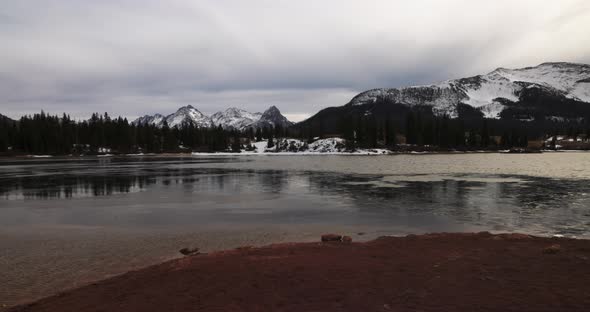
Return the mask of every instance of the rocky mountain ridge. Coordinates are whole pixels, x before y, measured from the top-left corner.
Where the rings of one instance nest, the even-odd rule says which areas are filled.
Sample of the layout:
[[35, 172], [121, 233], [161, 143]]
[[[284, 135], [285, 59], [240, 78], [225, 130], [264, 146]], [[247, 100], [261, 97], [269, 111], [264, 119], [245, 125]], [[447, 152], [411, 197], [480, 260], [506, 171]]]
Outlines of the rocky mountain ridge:
[[198, 127], [215, 127], [220, 126], [225, 129], [229, 129], [244, 130], [251, 127], [253, 128], [276, 127], [277, 125], [286, 128], [293, 124], [287, 118], [283, 116], [278, 108], [272, 106], [262, 113], [252, 113], [245, 110], [233, 107], [216, 113], [210, 116], [205, 115], [191, 105], [180, 107], [175, 113], [165, 116], [160, 114], [148, 115], [143, 116], [132, 122], [135, 124], [145, 124], [154, 125], [160, 127], [167, 123], [169, 127], [181, 127], [188, 124]]
[[374, 89], [363, 92], [354, 97], [347, 105], [361, 105], [375, 102], [379, 100], [411, 107], [420, 105], [432, 107], [433, 114], [458, 117], [460, 103], [471, 107], [480, 112], [487, 118], [502, 118], [501, 114], [509, 105], [518, 103], [534, 89], [543, 93], [574, 101], [590, 103], [590, 65], [573, 63], [554, 62], [552, 63], [544, 63], [537, 66], [518, 69], [499, 68], [487, 74], [464, 78], [450, 80], [431, 85], [381, 89]]

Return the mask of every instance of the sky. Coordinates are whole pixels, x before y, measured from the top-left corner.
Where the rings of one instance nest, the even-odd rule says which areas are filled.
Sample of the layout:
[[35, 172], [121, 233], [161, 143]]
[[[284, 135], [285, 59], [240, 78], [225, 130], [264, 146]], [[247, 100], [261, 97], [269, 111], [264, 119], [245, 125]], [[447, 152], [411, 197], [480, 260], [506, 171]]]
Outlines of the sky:
[[86, 118], [93, 112], [107, 112], [114, 117], [120, 115], [132, 119], [143, 114], [172, 113], [179, 107], [190, 104], [208, 115], [233, 106], [257, 113], [274, 104], [291, 120], [299, 121], [326, 107], [344, 105], [357, 93], [373, 88], [418, 85], [486, 73], [498, 67], [516, 68], [536, 65], [548, 61], [590, 63], [590, 0], [502, 0], [490, 1], [458, 0], [366, 0], [360, 1], [332, 0], [213, 0], [209, 1], [169, 0], [0, 0], [0, 114], [15, 118], [43, 110], [52, 114], [66, 112], [75, 118]]

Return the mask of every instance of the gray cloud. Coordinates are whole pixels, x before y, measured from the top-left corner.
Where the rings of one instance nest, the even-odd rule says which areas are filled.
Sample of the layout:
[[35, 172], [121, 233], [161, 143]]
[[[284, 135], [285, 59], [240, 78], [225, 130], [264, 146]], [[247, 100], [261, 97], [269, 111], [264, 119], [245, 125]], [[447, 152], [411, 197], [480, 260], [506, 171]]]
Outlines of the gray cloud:
[[590, 62], [590, 38], [586, 33], [590, 26], [590, 6], [587, 1], [471, 1], [467, 0], [369, 1], [294, 1], [260, 0], [247, 1], [131, 0], [80, 1], [70, 0], [43, 0], [4, 1], [0, 7], [0, 35], [3, 47], [0, 51], [0, 112], [13, 117], [44, 110], [54, 113], [66, 111], [77, 117], [84, 117], [96, 111], [132, 117], [153, 112], [169, 113], [181, 105], [191, 104], [207, 114], [233, 106], [259, 112], [272, 104], [299, 118], [328, 106], [342, 105], [358, 92], [370, 88], [421, 84], [486, 72], [498, 67], [518, 67], [534, 65], [546, 61]]

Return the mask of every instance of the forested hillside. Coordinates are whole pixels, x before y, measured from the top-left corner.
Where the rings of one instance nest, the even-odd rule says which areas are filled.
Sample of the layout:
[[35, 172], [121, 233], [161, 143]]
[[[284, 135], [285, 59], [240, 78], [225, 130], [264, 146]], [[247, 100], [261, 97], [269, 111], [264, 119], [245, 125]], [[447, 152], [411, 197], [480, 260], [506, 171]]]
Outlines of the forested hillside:
[[123, 153], [153, 153], [187, 151], [224, 151], [232, 147], [232, 142], [240, 142], [240, 137], [246, 137], [253, 140], [267, 138], [284, 131], [283, 129], [252, 129], [243, 133], [233, 130], [225, 130], [221, 127], [205, 128], [198, 128], [191, 124], [180, 127], [170, 128], [166, 123], [161, 127], [150, 125], [131, 125], [126, 118], [112, 118], [107, 114], [93, 114], [89, 120], [80, 122], [72, 120], [68, 115], [54, 116], [42, 113], [31, 116], [25, 116], [16, 122], [3, 117], [0, 123], [0, 153], [49, 154], [63, 155], [72, 154]]

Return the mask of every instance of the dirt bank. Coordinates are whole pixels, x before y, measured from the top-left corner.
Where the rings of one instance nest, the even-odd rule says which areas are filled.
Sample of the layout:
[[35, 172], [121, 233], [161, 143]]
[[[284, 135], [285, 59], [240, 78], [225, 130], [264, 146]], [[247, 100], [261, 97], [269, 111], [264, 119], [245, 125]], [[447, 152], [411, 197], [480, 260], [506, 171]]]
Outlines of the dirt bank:
[[259, 248], [244, 248], [205, 255], [194, 255], [132, 272], [23, 306], [14, 308], [9, 311], [458, 311], [587, 311], [590, 306], [590, 240], [530, 237], [523, 235], [495, 235], [482, 233], [478, 234], [437, 234], [402, 237], [388, 237], [365, 243], [308, 243], [275, 245]]

